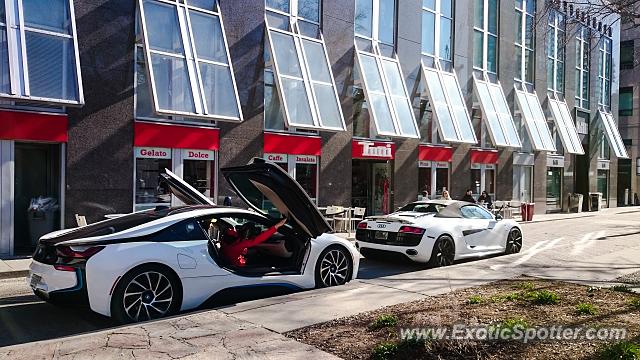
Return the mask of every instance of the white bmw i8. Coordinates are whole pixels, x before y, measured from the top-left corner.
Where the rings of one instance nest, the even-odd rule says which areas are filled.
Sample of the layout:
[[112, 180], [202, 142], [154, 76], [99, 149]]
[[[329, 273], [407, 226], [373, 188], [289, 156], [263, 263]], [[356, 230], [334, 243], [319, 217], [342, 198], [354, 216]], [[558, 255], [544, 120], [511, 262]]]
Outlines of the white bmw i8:
[[[134, 213], [73, 229], [63, 230], [45, 235], [39, 241], [30, 266], [28, 281], [36, 295], [52, 303], [87, 303], [92, 310], [121, 322], [144, 321], [199, 307], [214, 296], [248, 288], [254, 290], [267, 288], [304, 289], [342, 285], [356, 276], [359, 263], [359, 251], [348, 241], [331, 233], [331, 228], [299, 184], [275, 164], [256, 158], [249, 165], [220, 169], [223, 175], [238, 195], [252, 210], [214, 205], [212, 201], [168, 170], [162, 175], [172, 193], [187, 206], [158, 208]], [[234, 265], [221, 254], [221, 243], [226, 235], [247, 227], [259, 233], [275, 224], [280, 216], [286, 217], [288, 222], [264, 242], [248, 249], [245, 266]]]
[[396, 254], [416, 262], [425, 263], [435, 267], [451, 265], [456, 260], [473, 257], [479, 257], [502, 253], [510, 254], [520, 252], [522, 245], [522, 231], [516, 221], [495, 216], [481, 206], [463, 201], [445, 200], [430, 200], [413, 202], [386, 216], [370, 217], [359, 223], [356, 232], [356, 245], [364, 257], [370, 256]]

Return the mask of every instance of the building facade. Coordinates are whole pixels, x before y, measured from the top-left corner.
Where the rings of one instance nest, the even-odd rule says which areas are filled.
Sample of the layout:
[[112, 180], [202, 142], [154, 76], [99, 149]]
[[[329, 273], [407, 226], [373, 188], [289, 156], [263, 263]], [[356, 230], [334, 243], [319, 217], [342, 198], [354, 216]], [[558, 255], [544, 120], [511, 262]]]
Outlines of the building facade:
[[[1, 51], [4, 82], [0, 83], [0, 169], [1, 173], [0, 255], [29, 253], [39, 233], [76, 225], [75, 214], [85, 215], [90, 222], [101, 220], [105, 215], [176, 204], [158, 177], [166, 167], [218, 202], [230, 195], [235, 206], [241, 204], [222, 177], [219, 168], [243, 164], [258, 156], [281, 164], [320, 206], [335, 205], [366, 207], [368, 215], [386, 213], [414, 199], [424, 190], [437, 199], [446, 190], [456, 199], [470, 188], [476, 197], [485, 190], [495, 199], [534, 202], [536, 214], [563, 210], [570, 193], [603, 193], [605, 207], [619, 205], [618, 157], [628, 157], [617, 127], [620, 30], [614, 18], [591, 18], [563, 2], [523, 0], [480, 0], [464, 2], [449, 0], [239, 0], [142, 0], [138, 1], [86, 0], [55, 0], [46, 13], [19, 0], [11, 0], [0, 27], [8, 39]], [[55, 198], [58, 208], [48, 212], [27, 211], [32, 198]]]
[[628, 146], [630, 159], [618, 159], [618, 201], [619, 205], [628, 204], [640, 205], [638, 198], [640, 191], [640, 65], [640, 28], [624, 21], [621, 27], [620, 60], [620, 73], [619, 106], [618, 113], [620, 121], [620, 131]]

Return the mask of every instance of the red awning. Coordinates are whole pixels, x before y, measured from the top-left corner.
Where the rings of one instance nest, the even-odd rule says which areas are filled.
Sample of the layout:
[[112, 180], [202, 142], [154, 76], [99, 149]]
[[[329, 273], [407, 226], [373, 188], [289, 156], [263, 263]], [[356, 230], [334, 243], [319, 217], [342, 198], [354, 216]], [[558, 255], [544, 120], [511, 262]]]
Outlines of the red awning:
[[308, 155], [319, 156], [321, 153], [321, 139], [317, 137], [284, 134], [268, 133], [264, 133], [264, 153], [275, 153], [295, 155]]
[[48, 114], [16, 111], [0, 110], [0, 139], [9, 140], [42, 141], [64, 143], [68, 141], [68, 136], [67, 132], [68, 126], [68, 118], [66, 114]]
[[391, 160], [393, 160], [395, 155], [395, 143], [391, 142], [384, 142], [364, 140], [354, 140], [352, 142], [352, 158], [357, 159]]
[[438, 146], [420, 145], [419, 148], [419, 161], [441, 161], [452, 162], [453, 148], [449, 147]]
[[489, 150], [471, 149], [471, 163], [484, 164], [497, 164], [499, 155], [497, 150]]
[[155, 124], [143, 122], [136, 122], [134, 128], [134, 146], [139, 147], [148, 146], [155, 147], [212, 150], [219, 150], [219, 130], [214, 128], [210, 128], [191, 126], [187, 126], [168, 124]]

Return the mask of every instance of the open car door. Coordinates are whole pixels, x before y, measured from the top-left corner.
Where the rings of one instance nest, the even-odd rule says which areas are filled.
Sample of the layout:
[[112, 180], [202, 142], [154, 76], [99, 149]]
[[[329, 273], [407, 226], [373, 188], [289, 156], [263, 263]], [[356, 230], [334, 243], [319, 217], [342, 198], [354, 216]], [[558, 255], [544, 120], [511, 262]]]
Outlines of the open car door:
[[186, 182], [168, 169], [165, 169], [165, 172], [160, 174], [168, 186], [171, 193], [187, 205], [216, 205], [213, 201]]
[[291, 225], [301, 230], [312, 238], [316, 238], [324, 233], [332, 231], [332, 229], [313, 202], [299, 184], [280, 167], [274, 163], [255, 157], [249, 164], [243, 166], [223, 168], [221, 172], [237, 194], [241, 198], [252, 208], [260, 213], [267, 214], [267, 211], [263, 210], [266, 200], [272, 203], [282, 215], [289, 219]]

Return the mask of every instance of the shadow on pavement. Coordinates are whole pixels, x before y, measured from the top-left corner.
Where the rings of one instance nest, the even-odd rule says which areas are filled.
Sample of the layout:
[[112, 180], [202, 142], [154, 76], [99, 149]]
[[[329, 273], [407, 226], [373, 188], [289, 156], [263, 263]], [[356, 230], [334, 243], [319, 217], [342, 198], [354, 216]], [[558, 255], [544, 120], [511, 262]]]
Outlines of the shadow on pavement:
[[88, 308], [58, 307], [39, 301], [34, 296], [20, 296], [1, 299], [0, 314], [0, 324], [2, 324], [2, 331], [0, 331], [0, 347], [35, 341], [64, 337], [111, 327], [115, 325], [110, 319], [92, 312]]

